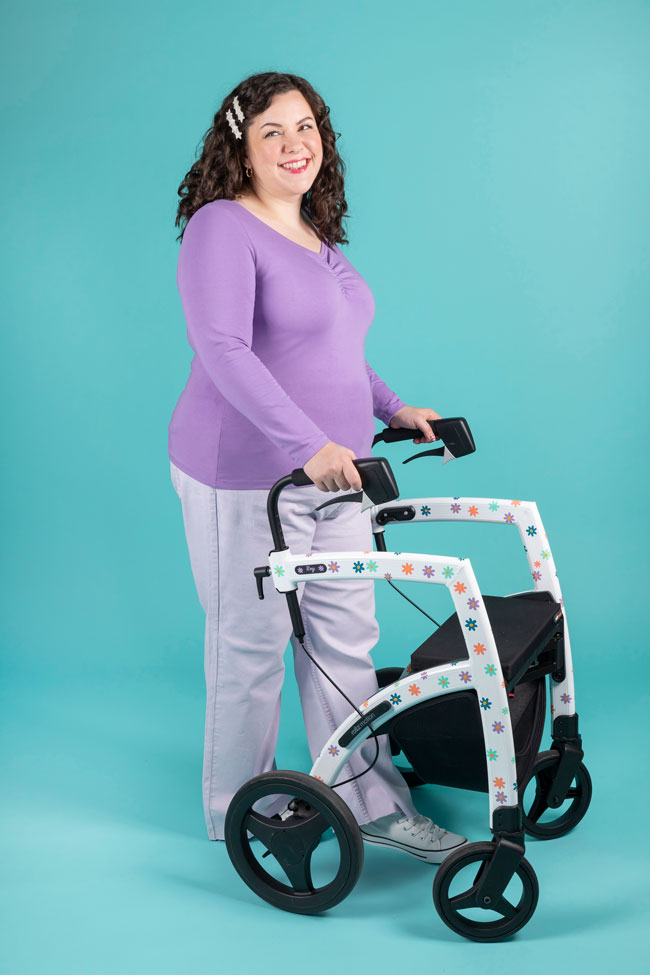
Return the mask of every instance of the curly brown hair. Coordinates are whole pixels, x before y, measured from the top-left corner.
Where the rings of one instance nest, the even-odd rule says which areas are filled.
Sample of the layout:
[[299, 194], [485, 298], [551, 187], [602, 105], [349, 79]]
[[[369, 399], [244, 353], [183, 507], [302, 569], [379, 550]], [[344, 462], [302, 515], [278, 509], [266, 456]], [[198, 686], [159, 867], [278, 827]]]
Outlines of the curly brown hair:
[[[347, 211], [344, 189], [345, 165], [335, 145], [340, 133], [333, 130], [329, 119], [330, 109], [322, 98], [304, 78], [289, 73], [268, 72], [250, 75], [225, 97], [202, 141], [203, 149], [177, 190], [180, 200], [175, 225], [182, 228], [177, 240], [181, 240], [190, 217], [202, 206], [217, 199], [233, 199], [242, 189], [244, 182], [244, 160], [246, 152], [246, 132], [253, 118], [268, 108], [274, 96], [293, 90], [299, 90], [310, 105], [321, 137], [323, 152], [322, 164], [313, 184], [304, 196], [302, 205], [316, 229], [319, 237], [328, 244], [348, 242], [342, 227], [342, 220]], [[243, 122], [237, 121], [244, 138], [236, 139], [226, 117], [236, 95], [245, 118]]]

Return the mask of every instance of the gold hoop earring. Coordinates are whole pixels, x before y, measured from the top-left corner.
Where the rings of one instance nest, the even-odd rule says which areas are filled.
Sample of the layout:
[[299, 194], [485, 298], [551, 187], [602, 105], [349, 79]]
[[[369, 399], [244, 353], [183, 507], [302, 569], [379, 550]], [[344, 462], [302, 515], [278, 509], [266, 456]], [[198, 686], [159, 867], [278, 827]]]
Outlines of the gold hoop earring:
[[253, 172], [252, 168], [248, 167], [245, 167], [246, 176], [249, 178], [252, 177]]

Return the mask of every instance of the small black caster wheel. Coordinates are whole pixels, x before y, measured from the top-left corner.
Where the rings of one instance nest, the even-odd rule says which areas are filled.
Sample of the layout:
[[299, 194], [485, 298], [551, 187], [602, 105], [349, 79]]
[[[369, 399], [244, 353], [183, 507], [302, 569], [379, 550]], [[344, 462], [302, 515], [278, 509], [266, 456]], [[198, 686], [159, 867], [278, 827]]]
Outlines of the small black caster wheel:
[[[225, 841], [231, 861], [244, 882], [259, 896], [276, 907], [298, 914], [316, 914], [335, 906], [347, 896], [356, 884], [362, 868], [364, 851], [360, 829], [349, 807], [333, 789], [310, 775], [295, 771], [270, 771], [255, 777], [241, 787], [230, 802], [225, 819]], [[292, 815], [286, 818], [264, 816], [252, 808], [257, 801], [267, 796], [289, 796]], [[315, 875], [312, 857], [324, 834], [330, 827], [338, 844], [325, 843], [326, 862], [319, 864]], [[249, 832], [261, 842], [255, 845], [260, 857], [252, 850]]]
[[[403, 672], [403, 668], [395, 667], [385, 667], [377, 670], [376, 673], [379, 690], [399, 680]], [[411, 789], [419, 786], [425, 784], [424, 781], [412, 767], [397, 765], [397, 770], [399, 771], [406, 783]], [[391, 754], [395, 757], [401, 754], [401, 748], [389, 734], [389, 741], [391, 750]]]
[[[468, 844], [447, 857], [438, 868], [433, 885], [433, 897], [435, 906], [442, 920], [454, 931], [473, 941], [495, 941], [509, 936], [520, 930], [530, 919], [537, 905], [539, 890], [536, 874], [529, 862], [524, 858], [520, 861], [514, 874], [502, 897], [494, 904], [477, 903], [477, 891], [482, 873], [495, 851], [495, 844], [490, 842]], [[457, 876], [464, 871], [464, 877]]]
[[574, 828], [584, 816], [590, 804], [592, 793], [592, 782], [586, 767], [581, 763], [578, 767], [572, 783], [567, 793], [565, 802], [559, 808], [551, 808], [548, 801], [551, 787], [560, 758], [559, 751], [549, 750], [538, 755], [521, 797], [523, 823], [526, 833], [540, 839], [553, 839], [564, 835]]

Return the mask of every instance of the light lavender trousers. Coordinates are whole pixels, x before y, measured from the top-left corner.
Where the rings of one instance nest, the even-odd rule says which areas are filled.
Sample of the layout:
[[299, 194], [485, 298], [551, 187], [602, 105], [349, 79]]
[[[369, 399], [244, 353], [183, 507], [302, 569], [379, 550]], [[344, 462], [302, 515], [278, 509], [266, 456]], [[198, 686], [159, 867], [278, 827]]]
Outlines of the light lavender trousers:
[[[350, 713], [350, 705], [313, 664], [293, 634], [285, 595], [276, 591], [270, 577], [265, 580], [264, 600], [258, 598], [253, 568], [265, 564], [273, 545], [266, 509], [268, 491], [215, 489], [192, 478], [170, 463], [172, 483], [180, 499], [191, 566], [201, 606], [206, 614], [204, 661], [207, 697], [203, 770], [203, 804], [209, 839], [223, 840], [226, 810], [235, 792], [251, 777], [277, 768], [275, 758], [287, 641], [291, 640], [309, 751], [313, 762], [330, 736]], [[299, 584], [298, 593], [308, 651], [357, 706], [378, 690], [370, 653], [379, 636], [372, 581], [329, 580]], [[287, 546], [295, 553], [344, 550], [372, 551], [373, 541], [369, 511], [361, 512], [359, 503], [340, 503], [315, 512], [316, 505], [348, 492], [324, 492], [313, 485], [283, 490], [279, 499], [279, 513]], [[380, 736], [378, 761], [366, 775], [336, 790], [349, 806], [359, 824], [396, 811], [416, 815], [409, 790], [392, 761], [387, 736]], [[376, 754], [371, 740], [358, 748], [339, 775], [341, 781], [366, 769]], [[264, 807], [260, 801], [254, 808], [269, 815], [283, 807], [279, 802]]]

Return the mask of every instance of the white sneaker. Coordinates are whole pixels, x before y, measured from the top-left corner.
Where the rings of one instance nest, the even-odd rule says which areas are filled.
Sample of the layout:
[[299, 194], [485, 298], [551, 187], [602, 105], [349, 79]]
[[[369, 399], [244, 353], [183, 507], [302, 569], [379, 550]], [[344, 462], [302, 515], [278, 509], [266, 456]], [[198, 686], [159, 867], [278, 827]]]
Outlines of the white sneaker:
[[420, 814], [410, 818], [399, 811], [379, 818], [369, 823], [360, 825], [360, 829], [365, 842], [372, 843], [400, 850], [427, 862], [439, 863], [468, 841], [465, 837], [450, 832], [438, 826], [429, 818]]

